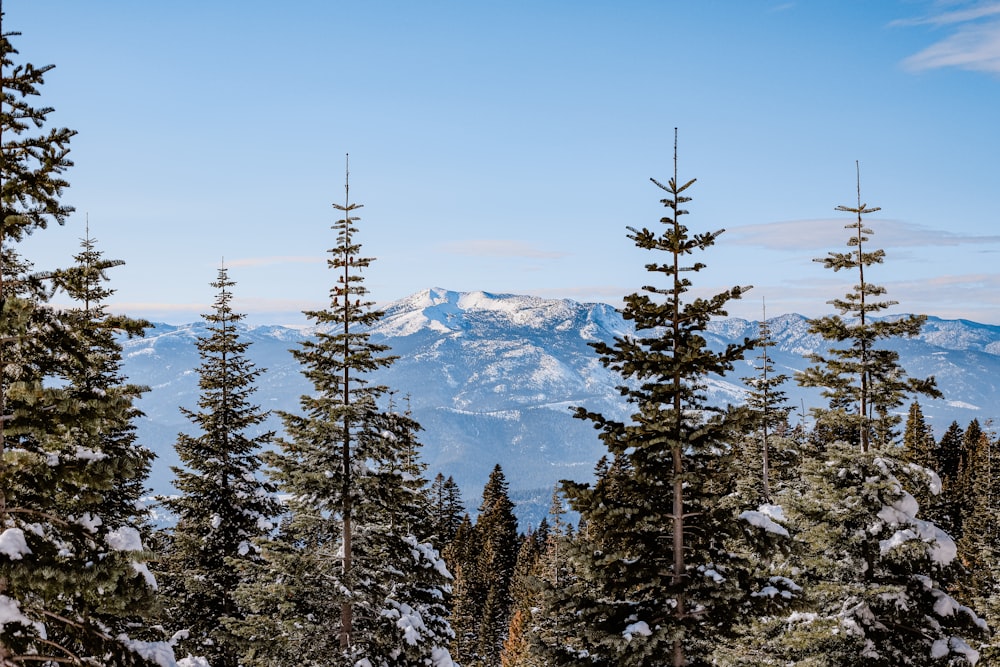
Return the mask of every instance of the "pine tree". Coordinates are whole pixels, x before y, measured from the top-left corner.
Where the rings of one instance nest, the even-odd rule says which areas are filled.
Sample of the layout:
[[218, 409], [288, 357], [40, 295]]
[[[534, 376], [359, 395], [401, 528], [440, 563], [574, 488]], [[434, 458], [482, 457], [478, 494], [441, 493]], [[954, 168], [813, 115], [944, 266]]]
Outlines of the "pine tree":
[[455, 637], [453, 652], [464, 666], [500, 666], [500, 655], [508, 633], [513, 601], [511, 588], [520, 544], [513, 504], [509, 497], [506, 478], [501, 467], [496, 464], [483, 490], [482, 499], [475, 524], [463, 521], [445, 555], [456, 575], [452, 614]]
[[784, 374], [775, 374], [773, 364], [767, 351], [775, 344], [771, 336], [770, 326], [765, 317], [760, 322], [757, 344], [759, 364], [753, 367], [759, 372], [755, 376], [742, 378], [749, 388], [746, 405], [749, 410], [748, 433], [739, 441], [740, 475], [738, 482], [742, 496], [753, 504], [771, 502], [775, 470], [781, 472], [789, 468], [791, 463], [785, 435], [789, 430], [788, 417], [793, 408], [787, 405], [786, 393], [780, 388], [789, 378]]
[[460, 489], [451, 476], [446, 479], [442, 473], [438, 473], [431, 485], [430, 493], [433, 531], [439, 544], [446, 545], [451, 543], [456, 534], [465, 514], [465, 509], [462, 502]]
[[942, 484], [942, 492], [937, 504], [940, 511], [938, 519], [942, 528], [950, 535], [957, 539], [962, 536], [962, 510], [960, 478], [961, 463], [963, 447], [963, 431], [957, 422], [953, 421], [937, 443], [937, 457], [940, 467], [939, 474]]
[[831, 445], [823, 457], [807, 461], [804, 467], [806, 493], [789, 505], [791, 521], [805, 548], [798, 557], [807, 609], [789, 620], [782, 635], [772, 644], [781, 664], [863, 664], [878, 667], [943, 664], [954, 665], [974, 664], [974, 648], [986, 634], [986, 622], [951, 594], [956, 543], [935, 524], [920, 517], [918, 502], [906, 489], [924, 487], [929, 494], [939, 490], [936, 478], [923, 469], [874, 452], [863, 452], [853, 445], [842, 443]]
[[382, 316], [367, 299], [361, 271], [373, 261], [360, 255], [354, 212], [361, 206], [350, 202], [348, 183], [345, 205], [333, 204], [344, 216], [334, 224], [338, 241], [327, 264], [339, 274], [328, 308], [305, 313], [316, 326], [316, 335], [293, 351], [314, 391], [300, 398], [300, 413], [281, 413], [286, 437], [278, 440], [280, 451], [266, 454], [270, 475], [289, 500], [277, 536], [262, 543], [265, 564], [252, 573], [240, 596], [250, 612], [238, 632], [252, 642], [244, 662], [255, 665], [292, 664], [304, 665], [355, 664], [371, 667], [419, 664], [431, 659], [443, 667], [451, 663], [446, 647], [452, 636], [442, 607], [451, 577], [432, 545], [418, 538], [430, 530], [428, 498], [414, 499], [414, 489], [425, 484], [405, 469], [412, 464], [417, 426], [411, 419], [379, 406], [388, 388], [371, 382], [371, 373], [392, 363], [387, 346], [371, 341], [370, 327]]
[[[937, 454], [937, 444], [930, 428], [926, 423], [919, 402], [914, 400], [910, 406], [904, 430], [901, 457], [904, 462], [922, 467], [938, 476], [933, 485], [939, 489], [943, 488], [939, 474], [940, 466]], [[928, 485], [919, 485], [916, 487], [907, 489], [916, 499], [921, 508], [923, 517], [941, 525], [941, 520], [946, 520], [947, 512], [944, 502], [945, 498], [941, 491], [935, 494], [927, 492]]]
[[750, 339], [717, 352], [709, 350], [704, 333], [711, 318], [726, 316], [725, 305], [749, 288], [736, 287], [709, 298], [683, 299], [692, 285], [685, 272], [704, 269], [702, 262], [685, 265], [686, 256], [711, 247], [722, 232], [691, 233], [681, 220], [693, 180], [682, 184], [677, 177], [675, 144], [674, 175], [667, 185], [652, 181], [668, 195], [661, 201], [670, 212], [662, 220], [664, 231], [629, 228], [631, 238], [639, 248], [664, 254], [666, 260], [652, 259], [646, 269], [664, 279], [666, 287], [648, 286], [626, 298], [623, 316], [635, 323], [636, 335], [617, 338], [613, 344], [593, 344], [603, 364], [626, 379], [621, 391], [635, 411], [626, 424], [580, 408], [576, 416], [593, 422], [612, 457], [607, 474], [593, 485], [566, 483], [564, 489], [572, 508], [580, 513], [588, 528], [579, 532], [571, 556], [580, 580], [560, 590], [549, 590], [546, 604], [560, 625], [554, 641], [546, 646], [552, 663], [577, 664], [584, 659], [595, 665], [683, 665], [707, 660], [715, 644], [740, 613], [738, 604], [755, 589], [746, 576], [746, 563], [732, 552], [731, 541], [739, 539], [745, 525], [721, 501], [732, 489], [731, 443], [737, 425], [734, 412], [713, 412], [706, 404], [702, 388], [707, 377], [729, 371], [752, 345]]
[[897, 434], [894, 427], [902, 420], [894, 413], [908, 394], [921, 394], [936, 398], [941, 396], [933, 377], [922, 380], [908, 377], [898, 362], [898, 352], [876, 347], [879, 340], [900, 337], [914, 337], [919, 333], [927, 316], [910, 315], [892, 319], [874, 319], [876, 314], [898, 303], [877, 299], [886, 293], [885, 288], [866, 281], [865, 268], [884, 262], [885, 250], [865, 251], [865, 245], [873, 231], [866, 226], [862, 216], [881, 210], [862, 203], [859, 178], [857, 206], [838, 206], [836, 210], [856, 214], [856, 221], [844, 228], [854, 230], [848, 242], [849, 252], [829, 252], [826, 258], [815, 259], [830, 270], [857, 270], [858, 282], [844, 297], [829, 301], [840, 313], [811, 320], [808, 331], [834, 343], [850, 343], [845, 347], [829, 348], [827, 355], [813, 354], [807, 356], [815, 364], [796, 376], [798, 383], [805, 387], [819, 387], [829, 402], [828, 409], [813, 409], [819, 426], [832, 434], [844, 436], [867, 452], [873, 441], [877, 448], [891, 445]]
[[227, 627], [227, 623], [238, 622], [242, 614], [234, 597], [244, 562], [254, 563], [261, 559], [255, 542], [266, 535], [279, 511], [272, 486], [257, 479], [261, 465], [260, 452], [273, 438], [273, 432], [255, 433], [268, 415], [251, 402], [261, 370], [246, 356], [250, 343], [241, 339], [238, 326], [244, 316], [231, 310], [233, 282], [223, 266], [212, 285], [217, 291], [212, 313], [206, 314], [207, 333], [198, 337], [200, 394], [197, 410], [182, 408], [181, 412], [197, 428], [197, 435], [180, 434], [174, 446], [184, 467], [174, 467], [175, 485], [181, 494], [164, 500], [164, 505], [178, 518], [158, 573], [165, 593], [165, 620], [171, 629], [185, 633], [177, 647], [182, 651], [205, 657], [214, 667], [237, 667], [243, 648]]
[[[7, 665], [68, 663], [72, 664], [143, 665], [156, 653], [173, 658], [167, 645], [132, 638], [126, 632], [142, 635], [156, 585], [144, 561], [149, 557], [143, 544], [144, 515], [134, 504], [142, 491], [151, 453], [135, 444], [131, 422], [140, 388], [127, 384], [120, 374], [120, 351], [113, 332], [140, 333], [143, 323], [108, 315], [101, 302], [107, 295], [105, 270], [119, 264], [101, 259], [88, 236], [74, 268], [35, 274], [17, 249], [26, 236], [52, 223], [63, 224], [73, 210], [62, 202], [72, 129], [46, 127], [52, 109], [33, 107], [29, 99], [38, 95], [50, 68], [15, 63], [16, 52], [9, 39], [18, 33], [0, 35], [2, 67], [2, 108], [0, 112], [2, 195], [0, 223], [0, 534], [0, 603], [6, 620], [0, 628], [0, 662]], [[80, 305], [60, 311], [49, 303], [54, 289], [63, 289]]]
[[962, 497], [962, 535], [958, 542], [959, 559], [963, 566], [963, 572], [958, 589], [982, 609], [990, 609], [990, 598], [1000, 592], [1000, 581], [996, 577], [1000, 569], [1000, 527], [996, 524], [1000, 513], [1000, 457], [1000, 440], [974, 421], [966, 431], [970, 439], [966, 444], [966, 464], [964, 475], [966, 482]]

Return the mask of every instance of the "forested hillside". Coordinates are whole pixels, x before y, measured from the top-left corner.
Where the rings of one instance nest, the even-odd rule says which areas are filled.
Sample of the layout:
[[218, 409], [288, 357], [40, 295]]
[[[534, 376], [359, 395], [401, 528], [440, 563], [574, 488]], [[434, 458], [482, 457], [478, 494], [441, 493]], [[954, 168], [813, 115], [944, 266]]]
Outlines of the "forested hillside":
[[[809, 320], [789, 316], [753, 323], [727, 319], [728, 305], [752, 293], [753, 265], [744, 282], [698, 298], [692, 294], [724, 231], [688, 215], [696, 183], [682, 177], [675, 129], [672, 174], [649, 187], [664, 208], [661, 219], [626, 227], [626, 240], [643, 256], [648, 282], [626, 297], [622, 308], [430, 290], [382, 310], [365, 285], [379, 265], [369, 254], [347, 160], [327, 251], [328, 302], [307, 312], [308, 336], [282, 329], [248, 330], [231, 304], [240, 287], [224, 264], [207, 281], [217, 295], [203, 325], [171, 330], [109, 310], [116, 266], [87, 228], [78, 252], [61, 268], [35, 269], [23, 241], [69, 219], [70, 129], [50, 127], [49, 108], [35, 104], [49, 68], [24, 64], [6, 32], [2, 37], [2, 218], [0, 252], [0, 665], [199, 667], [273, 666], [796, 665], [981, 665], [997, 661], [1000, 614], [1000, 439], [987, 416], [995, 409], [996, 328], [904, 315], [871, 275], [887, 258], [857, 176], [857, 199], [842, 207], [845, 244], [817, 259], [840, 286], [828, 296], [832, 314]], [[149, 499], [152, 459], [169, 441], [177, 494]], [[548, 513], [519, 527], [511, 483], [514, 471], [521, 491], [543, 488]], [[297, 377], [294, 401], [265, 395], [261, 387]], [[152, 403], [140, 432], [141, 397], [172, 390], [172, 406]], [[288, 346], [290, 362], [273, 346], [257, 357], [261, 333]], [[152, 510], [169, 509], [176, 522], [156, 526]], [[178, 391], [177, 376], [190, 378], [197, 390]]]

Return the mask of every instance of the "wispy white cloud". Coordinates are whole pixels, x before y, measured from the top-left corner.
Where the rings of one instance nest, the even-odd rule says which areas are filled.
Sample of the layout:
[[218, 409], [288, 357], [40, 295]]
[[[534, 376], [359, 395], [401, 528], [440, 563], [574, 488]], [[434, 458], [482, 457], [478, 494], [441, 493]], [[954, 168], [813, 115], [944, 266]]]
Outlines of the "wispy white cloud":
[[942, 39], [904, 60], [903, 65], [907, 70], [918, 71], [950, 67], [969, 70], [1000, 74], [1000, 2], [973, 2], [967, 6], [918, 18], [895, 21], [897, 26], [932, 25], [945, 30], [946, 34]]
[[[755, 246], [771, 249], [788, 251], [821, 250], [844, 246], [851, 232], [844, 228], [852, 222], [843, 218], [831, 219], [794, 220], [730, 228], [725, 235], [726, 242], [738, 245]], [[956, 246], [966, 244], [1000, 244], [1000, 235], [964, 235], [894, 220], [872, 220], [866, 222], [874, 232], [871, 238], [876, 247], [917, 247]]]
[[450, 254], [469, 256], [521, 258], [536, 259], [556, 259], [567, 256], [568, 253], [563, 252], [543, 250], [523, 241], [495, 239], [475, 239], [445, 243], [439, 246], [440, 251]]

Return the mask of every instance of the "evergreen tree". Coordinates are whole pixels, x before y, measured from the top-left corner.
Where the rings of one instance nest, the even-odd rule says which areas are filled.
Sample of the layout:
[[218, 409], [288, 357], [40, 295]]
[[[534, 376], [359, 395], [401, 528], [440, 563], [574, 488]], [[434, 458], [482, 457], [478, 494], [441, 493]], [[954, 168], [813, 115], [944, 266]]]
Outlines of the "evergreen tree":
[[796, 375], [798, 383], [805, 387], [819, 387], [829, 402], [828, 409], [813, 409], [819, 427], [836, 437], [859, 445], [867, 452], [873, 440], [876, 447], [885, 447], [892, 443], [897, 435], [895, 427], [902, 420], [895, 412], [907, 395], [917, 393], [940, 398], [933, 376], [923, 380], [908, 377], [898, 362], [898, 353], [876, 347], [879, 340], [900, 337], [913, 337], [919, 334], [926, 317], [911, 315], [890, 319], [875, 319], [874, 315], [898, 303], [890, 300], [878, 300], [887, 290], [866, 280], [865, 268], [884, 262], [885, 250], [865, 251], [865, 245], [873, 231], [866, 226], [862, 216], [881, 210], [861, 202], [859, 175], [857, 206], [838, 206], [836, 210], [856, 214], [856, 221], [844, 227], [854, 231], [848, 242], [849, 252], [829, 252], [827, 257], [814, 260], [835, 271], [857, 271], [858, 283], [844, 297], [828, 301], [839, 311], [838, 315], [826, 316], [810, 321], [809, 331], [837, 344], [847, 342], [848, 346], [829, 348], [827, 355], [815, 354], [807, 355], [814, 365]]
[[789, 378], [784, 374], [776, 374], [767, 350], [775, 345], [771, 337], [770, 326], [765, 317], [760, 322], [757, 346], [760, 351], [758, 358], [761, 362], [754, 368], [759, 372], [755, 376], [742, 378], [749, 388], [746, 405], [749, 410], [749, 421], [746, 434], [739, 441], [740, 476], [738, 482], [742, 496], [752, 504], [771, 502], [774, 470], [783, 471], [790, 467], [789, 453], [783, 445], [787, 445], [788, 417], [793, 408], [786, 404], [786, 393], [780, 388]]
[[[919, 466], [939, 476], [934, 485], [941, 489], [941, 482], [939, 473], [940, 465], [937, 455], [937, 444], [929, 427], [926, 423], [919, 402], [914, 400], [910, 406], [904, 430], [901, 458], [904, 462]], [[923, 517], [931, 520], [940, 525], [942, 520], [946, 520], [945, 496], [940, 492], [932, 494], [927, 491], [928, 485], [921, 484], [907, 489], [916, 499], [922, 511]]]
[[559, 627], [544, 648], [554, 664], [632, 665], [697, 664], [707, 660], [717, 640], [728, 631], [753, 586], [746, 576], [746, 565], [730, 546], [747, 525], [720, 501], [730, 492], [733, 476], [731, 448], [738, 413], [710, 411], [702, 390], [707, 377], [729, 371], [751, 346], [749, 339], [716, 352], [708, 348], [704, 333], [711, 318], [726, 316], [725, 305], [749, 288], [736, 287], [709, 298], [684, 299], [692, 284], [684, 272], [704, 269], [702, 262], [685, 265], [686, 256], [713, 246], [721, 232], [691, 233], [681, 220], [693, 180], [682, 184], [677, 177], [675, 147], [674, 175], [667, 185], [652, 181], [666, 193], [662, 233], [629, 227], [629, 236], [640, 249], [663, 253], [666, 260], [652, 259], [646, 269], [664, 278], [666, 287], [648, 286], [626, 298], [624, 317], [635, 322], [636, 335], [617, 338], [613, 344], [593, 344], [603, 364], [627, 380], [620, 390], [635, 410], [629, 423], [618, 422], [580, 408], [576, 416], [593, 422], [612, 457], [605, 476], [592, 485], [565, 482], [564, 490], [572, 506], [588, 527], [577, 535], [571, 557], [580, 580], [560, 589], [548, 589], [546, 604]]
[[[142, 331], [143, 323], [109, 316], [101, 303], [107, 295], [105, 271], [118, 263], [101, 260], [88, 237], [74, 267], [62, 272], [32, 273], [32, 266], [17, 250], [26, 236], [52, 223], [63, 224], [73, 209], [62, 203], [72, 129], [46, 127], [51, 108], [35, 108], [29, 99], [38, 95], [50, 68], [15, 63], [16, 52], [9, 39], [18, 33], [1, 34], [2, 85], [0, 177], [2, 184], [0, 228], [0, 529], [0, 606], [5, 612], [0, 634], [0, 664], [60, 664], [145, 665], [155, 652], [173, 659], [168, 646], [129, 637], [143, 633], [156, 584], [144, 562], [148, 556], [143, 543], [144, 514], [134, 505], [143, 487], [151, 454], [134, 443], [132, 421], [140, 388], [127, 384], [120, 374], [120, 349], [112, 334], [120, 327], [131, 335]], [[49, 302], [53, 289], [63, 289], [80, 305], [60, 311]]]
[[799, 563], [807, 609], [789, 619], [782, 635], [775, 641], [773, 655], [781, 659], [780, 664], [825, 665], [859, 664], [889, 667], [909, 665], [975, 665], [975, 648], [986, 633], [986, 624], [973, 610], [950, 595], [956, 547], [953, 539], [932, 522], [919, 518], [917, 500], [905, 489], [925, 487], [930, 494], [939, 490], [936, 478], [920, 467], [842, 443], [830, 446], [823, 457], [807, 461], [804, 467], [806, 493], [789, 504], [791, 520], [804, 547]]
[[429, 529], [429, 513], [417, 521], [416, 513], [429, 511], [427, 498], [412, 500], [414, 488], [425, 483], [404, 470], [415, 445], [415, 422], [378, 406], [388, 388], [371, 382], [371, 373], [392, 363], [386, 346], [371, 341], [370, 327], [382, 315], [367, 298], [361, 271], [373, 261], [360, 255], [354, 212], [361, 206], [350, 202], [348, 185], [346, 204], [333, 206], [344, 214], [334, 225], [338, 241], [327, 264], [339, 274], [328, 308], [305, 313], [316, 325], [316, 335], [293, 351], [314, 391], [300, 398], [300, 413], [281, 413], [286, 437], [278, 441], [281, 450], [265, 457], [278, 488], [289, 497], [277, 536], [262, 543], [265, 564], [250, 574], [240, 596], [250, 612], [238, 632], [252, 642], [244, 662], [256, 665], [291, 664], [305, 665], [356, 664], [371, 666], [423, 664], [432, 658], [441, 667], [451, 664], [446, 647], [452, 637], [442, 608], [451, 577], [432, 545], [417, 538]]
[[962, 535], [958, 542], [959, 559], [964, 569], [958, 589], [982, 609], [991, 609], [990, 598], [1000, 592], [1000, 580], [996, 579], [1000, 566], [1000, 529], [997, 522], [1000, 515], [1000, 472], [997, 468], [1000, 455], [1000, 442], [996, 436], [983, 429], [975, 420], [965, 432], [976, 441], [967, 443], [966, 468], [964, 476], [967, 480], [962, 497]]
[[465, 515], [465, 509], [462, 502], [460, 489], [451, 476], [446, 479], [442, 473], [438, 473], [431, 485], [430, 492], [433, 534], [437, 536], [437, 541], [443, 545], [451, 544]]
[[178, 645], [180, 650], [205, 657], [215, 667], [237, 667], [243, 648], [226, 626], [242, 616], [234, 595], [240, 580], [241, 561], [256, 562], [260, 557], [256, 542], [272, 528], [271, 520], [279, 513], [273, 486], [258, 480], [259, 451], [270, 442], [273, 432], [252, 433], [268, 416], [251, 402], [261, 371], [246, 357], [250, 342], [241, 339], [237, 326], [244, 316], [231, 310], [233, 282], [223, 266], [212, 285], [217, 291], [212, 313], [206, 314], [207, 334], [198, 337], [200, 398], [197, 411], [181, 407], [181, 412], [197, 429], [198, 435], [179, 434], [175, 447], [183, 467], [174, 467], [175, 485], [181, 494], [164, 500], [164, 505], [178, 518], [158, 573], [165, 593], [164, 610], [170, 628], [186, 633]]
[[942, 528], [950, 535], [957, 539], [962, 536], [962, 510], [960, 478], [960, 474], [963, 445], [963, 431], [957, 422], [953, 421], [938, 442], [936, 450], [940, 467], [939, 474], [942, 484], [942, 493], [937, 503], [939, 511], [938, 519]]
[[445, 555], [455, 571], [456, 581], [452, 612], [453, 628], [455, 632], [454, 653], [464, 666], [500, 666], [500, 655], [508, 632], [513, 602], [511, 588], [520, 545], [513, 502], [509, 499], [507, 482], [501, 467], [496, 464], [485, 486], [475, 525], [464, 520]]

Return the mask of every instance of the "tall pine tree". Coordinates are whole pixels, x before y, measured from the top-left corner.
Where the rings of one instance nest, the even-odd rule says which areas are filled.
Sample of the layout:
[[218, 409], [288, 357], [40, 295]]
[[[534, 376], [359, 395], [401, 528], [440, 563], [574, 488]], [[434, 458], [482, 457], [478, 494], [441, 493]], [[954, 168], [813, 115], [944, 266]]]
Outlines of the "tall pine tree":
[[217, 291], [212, 313], [205, 314], [208, 332], [198, 338], [200, 395], [197, 410], [182, 408], [182, 413], [197, 429], [196, 435], [180, 434], [174, 446], [184, 467], [174, 467], [175, 486], [181, 494], [165, 499], [164, 504], [177, 518], [160, 565], [166, 622], [172, 630], [185, 633], [177, 646], [181, 651], [205, 657], [215, 667], [237, 667], [243, 647], [226, 627], [242, 617], [234, 595], [240, 580], [241, 561], [255, 562], [260, 559], [256, 541], [266, 535], [279, 511], [272, 486], [259, 480], [260, 450], [270, 442], [273, 432], [256, 433], [268, 414], [251, 402], [261, 372], [247, 356], [250, 343], [241, 339], [238, 325], [244, 316], [231, 310], [233, 282], [223, 266], [212, 285]]
[[361, 272], [373, 260], [361, 256], [354, 212], [361, 206], [351, 202], [348, 180], [345, 205], [333, 204], [344, 216], [334, 224], [338, 243], [330, 252], [329, 267], [337, 273], [329, 308], [305, 313], [316, 326], [315, 336], [293, 351], [314, 391], [300, 398], [300, 413], [281, 413], [286, 436], [278, 441], [281, 450], [266, 455], [272, 477], [289, 501], [277, 536], [262, 543], [265, 561], [245, 587], [242, 597], [252, 612], [239, 631], [253, 642], [245, 662], [256, 665], [290, 664], [311, 665], [346, 664], [374, 667], [433, 664], [444, 667], [451, 663], [447, 647], [452, 637], [443, 605], [451, 577], [433, 545], [421, 539], [430, 532], [429, 499], [415, 492], [425, 482], [413, 474], [417, 425], [410, 418], [379, 406], [388, 388], [372, 382], [371, 373], [392, 363], [387, 346], [371, 341], [370, 328], [382, 315], [368, 299]]
[[711, 248], [722, 231], [693, 233], [681, 222], [692, 181], [678, 181], [675, 142], [674, 175], [665, 185], [652, 181], [666, 193], [662, 232], [629, 227], [629, 236], [639, 248], [658, 254], [645, 267], [666, 283], [627, 296], [623, 316], [635, 323], [636, 334], [616, 338], [613, 344], [593, 344], [603, 364], [626, 379], [620, 390], [634, 410], [630, 422], [621, 423], [581, 408], [576, 415], [593, 422], [613, 458], [606, 472], [594, 485], [566, 483], [564, 489], [572, 508], [580, 513], [588, 528], [579, 532], [571, 556], [580, 579], [561, 589], [549, 589], [546, 604], [561, 625], [546, 648], [551, 661], [558, 664], [629, 665], [682, 665], [707, 661], [715, 642], [739, 614], [737, 602], [753, 591], [744, 563], [730, 548], [731, 539], [739, 539], [744, 526], [720, 500], [730, 491], [732, 476], [730, 444], [737, 426], [732, 413], [711, 411], [702, 392], [707, 377], [728, 372], [752, 345], [750, 339], [717, 352], [709, 349], [704, 333], [711, 318], [726, 316], [725, 304], [749, 289], [738, 286], [708, 298], [685, 298], [693, 283], [685, 276], [705, 268], [702, 262], [687, 263], [688, 256]]
[[[872, 446], [885, 447], [893, 443], [898, 434], [895, 428], [902, 419], [895, 413], [907, 395], [914, 394], [941, 397], [933, 377], [926, 379], [909, 378], [900, 364], [898, 352], [878, 347], [878, 342], [889, 338], [914, 337], [919, 333], [927, 316], [911, 315], [894, 318], [876, 319], [877, 314], [898, 303], [890, 300], [879, 300], [886, 292], [885, 288], [866, 280], [865, 269], [884, 261], [885, 250], [866, 250], [865, 245], [873, 231], [865, 223], [864, 216], [879, 211], [880, 207], [870, 207], [861, 201], [860, 174], [858, 170], [857, 206], [838, 206], [836, 210], [855, 214], [856, 221], [844, 227], [853, 231], [848, 241], [849, 252], [829, 252], [827, 257], [814, 260], [837, 272], [844, 270], [857, 272], [858, 282], [846, 296], [829, 301], [840, 313], [815, 319], [810, 322], [809, 331], [837, 345], [824, 354], [810, 354], [809, 359], [815, 364], [796, 376], [798, 383], [805, 387], [819, 387], [830, 403], [827, 409], [813, 409], [817, 419], [817, 430], [858, 445], [865, 452]], [[847, 342], [846, 348], [838, 345]]]

